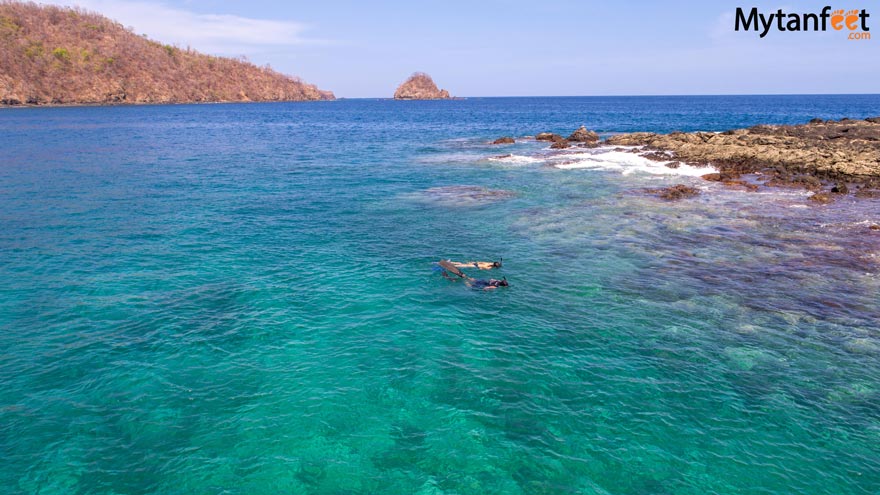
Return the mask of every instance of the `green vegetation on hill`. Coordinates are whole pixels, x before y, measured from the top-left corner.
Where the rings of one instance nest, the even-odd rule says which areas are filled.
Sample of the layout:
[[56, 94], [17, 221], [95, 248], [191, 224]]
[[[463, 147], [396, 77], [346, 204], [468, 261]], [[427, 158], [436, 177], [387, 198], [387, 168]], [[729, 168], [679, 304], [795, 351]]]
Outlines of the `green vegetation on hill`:
[[18, 2], [2, 1], [0, 5], [0, 105], [35, 104], [170, 103], [252, 101], [292, 101], [334, 99], [333, 94], [266, 67], [259, 67], [243, 59], [216, 57], [160, 43], [135, 34], [118, 23], [99, 15], [76, 8], [67, 8]]

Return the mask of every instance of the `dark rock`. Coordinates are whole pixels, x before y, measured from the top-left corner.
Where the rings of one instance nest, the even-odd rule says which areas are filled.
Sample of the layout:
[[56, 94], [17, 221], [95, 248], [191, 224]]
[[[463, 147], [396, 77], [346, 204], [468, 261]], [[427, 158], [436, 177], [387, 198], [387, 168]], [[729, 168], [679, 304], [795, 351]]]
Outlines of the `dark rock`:
[[599, 138], [598, 134], [592, 131], [586, 129], [585, 126], [581, 126], [568, 137], [568, 141], [579, 142], [598, 142]]
[[681, 163], [677, 161], [672, 161], [664, 165], [667, 166], [665, 167], [672, 169], [677, 169], [680, 167]]
[[501, 137], [492, 142], [491, 144], [495, 145], [504, 144], [515, 144], [515, 140], [511, 137]]
[[509, 199], [516, 195], [513, 191], [497, 189], [489, 189], [481, 186], [471, 185], [454, 185], [450, 186], [443, 186], [431, 188], [421, 191], [413, 195], [413, 198], [422, 201], [437, 205], [454, 207], [465, 206], [476, 206]]
[[641, 155], [641, 156], [649, 160], [654, 161], [670, 161], [672, 157], [664, 152], [654, 151], [652, 152], [645, 153]]
[[543, 132], [536, 135], [535, 139], [539, 141], [548, 141], [557, 142], [565, 139], [560, 135], [548, 132]]
[[647, 193], [655, 194], [662, 199], [669, 200], [678, 200], [686, 198], [694, 197], [700, 194], [699, 190], [693, 187], [681, 184], [665, 188], [653, 189], [646, 189]]
[[862, 199], [867, 199], [880, 198], [880, 190], [872, 189], [859, 189], [855, 194], [856, 197]]
[[874, 224], [873, 224], [869, 226], [869, 229], [873, 231], [880, 231], [880, 225]]
[[803, 188], [812, 191], [818, 191], [822, 186], [821, 181], [816, 177], [809, 175], [799, 175], [795, 176], [778, 176], [773, 178], [765, 183], [766, 186], [771, 187], [796, 188]]
[[821, 124], [825, 122], [823, 119], [818, 118], [814, 118], [809, 121], [810, 124]]
[[870, 118], [867, 118], [864, 120], [870, 123], [880, 124], [880, 117], [868, 117]]
[[314, 462], [305, 462], [300, 465], [299, 470], [295, 473], [296, 478], [308, 485], [313, 486], [317, 485], [326, 476], [326, 472], [323, 466]]
[[750, 191], [756, 191], [759, 189], [758, 185], [742, 180], [724, 180], [720, 183], [728, 187]]
[[808, 197], [808, 199], [813, 202], [820, 204], [828, 204], [832, 202], [833, 198], [830, 193], [824, 192], [818, 192]]
[[845, 184], [847, 183], [837, 183], [831, 190], [832, 193], [841, 194], [848, 194], [849, 190], [847, 185]]
[[568, 141], [563, 139], [564, 140], [554, 141], [553, 143], [550, 147], [552, 148], [550, 149], [565, 149], [571, 147], [571, 145]]
[[708, 181], [727, 181], [736, 180], [740, 178], [741, 174], [734, 172], [721, 172], [717, 173], [713, 173], [702, 175], [701, 178]]

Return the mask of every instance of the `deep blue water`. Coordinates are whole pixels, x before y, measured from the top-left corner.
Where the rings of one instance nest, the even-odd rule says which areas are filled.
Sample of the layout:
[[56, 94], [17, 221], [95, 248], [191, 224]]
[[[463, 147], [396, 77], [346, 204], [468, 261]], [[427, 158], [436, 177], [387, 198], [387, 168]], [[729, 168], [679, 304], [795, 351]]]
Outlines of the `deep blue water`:
[[[801, 191], [738, 192], [607, 149], [555, 156], [529, 138], [504, 148], [485, 144], [494, 138], [552, 131], [567, 134], [582, 124], [599, 132], [721, 130], [763, 123], [802, 123], [810, 119], [880, 116], [880, 95], [833, 96], [498, 98], [419, 102], [352, 100], [321, 103], [5, 109], [0, 112], [0, 484], [12, 494], [264, 494], [484, 494], [591, 493], [602, 494], [880, 494], [880, 261], [880, 201], [846, 198], [828, 206], [812, 206]], [[493, 260], [501, 257], [504, 268], [471, 276], [506, 276], [512, 287], [486, 293], [443, 279], [431, 264], [438, 259]], [[643, 188], [688, 183], [704, 190], [696, 199], [668, 204], [641, 192]]]

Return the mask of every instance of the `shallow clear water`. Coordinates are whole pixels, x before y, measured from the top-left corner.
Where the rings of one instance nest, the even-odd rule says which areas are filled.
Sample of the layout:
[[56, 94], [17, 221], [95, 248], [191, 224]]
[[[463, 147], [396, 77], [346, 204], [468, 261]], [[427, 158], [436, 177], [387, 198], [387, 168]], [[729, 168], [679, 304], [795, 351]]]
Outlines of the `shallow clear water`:
[[[880, 201], [845, 199], [829, 206], [811, 206], [798, 191], [738, 192], [607, 150], [560, 156], [529, 140], [498, 148], [484, 143], [502, 135], [522, 136], [546, 130], [567, 133], [582, 124], [602, 132], [720, 130], [745, 125], [880, 115], [880, 96], [770, 96], [766, 97], [512, 98], [435, 102], [349, 100], [330, 103], [22, 109], [0, 111], [0, 482], [6, 493], [367, 494], [597, 493], [630, 494], [778, 493], [875, 494], [880, 490], [880, 249]], [[431, 265], [440, 258], [490, 260], [504, 257], [502, 270], [512, 287], [492, 292], [475, 291], [441, 278]], [[691, 201], [664, 203], [640, 190], [678, 183], [697, 185], [704, 193]]]

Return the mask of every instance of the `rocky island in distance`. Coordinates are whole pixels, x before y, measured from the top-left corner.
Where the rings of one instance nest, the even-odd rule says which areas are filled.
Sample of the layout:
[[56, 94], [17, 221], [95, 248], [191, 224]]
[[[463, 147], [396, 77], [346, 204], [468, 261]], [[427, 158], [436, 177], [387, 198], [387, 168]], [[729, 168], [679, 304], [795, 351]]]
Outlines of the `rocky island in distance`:
[[439, 89], [429, 74], [421, 72], [416, 72], [398, 87], [394, 94], [394, 99], [399, 100], [422, 100], [451, 99], [449, 92], [444, 89]]

